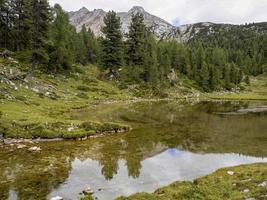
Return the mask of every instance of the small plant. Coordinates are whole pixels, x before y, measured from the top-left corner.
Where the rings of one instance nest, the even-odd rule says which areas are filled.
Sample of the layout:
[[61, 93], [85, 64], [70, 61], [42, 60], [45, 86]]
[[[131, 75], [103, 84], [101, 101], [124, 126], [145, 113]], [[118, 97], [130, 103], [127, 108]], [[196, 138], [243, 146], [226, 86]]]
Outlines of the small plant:
[[90, 91], [90, 88], [86, 86], [82, 85], [80, 86], [78, 86], [77, 89], [81, 91], [87, 92]]
[[26, 101], [28, 99], [24, 96], [19, 96], [21, 95], [15, 97], [15, 98], [20, 101]]
[[84, 99], [88, 99], [89, 98], [87, 94], [85, 93], [81, 93], [77, 94], [77, 97]]

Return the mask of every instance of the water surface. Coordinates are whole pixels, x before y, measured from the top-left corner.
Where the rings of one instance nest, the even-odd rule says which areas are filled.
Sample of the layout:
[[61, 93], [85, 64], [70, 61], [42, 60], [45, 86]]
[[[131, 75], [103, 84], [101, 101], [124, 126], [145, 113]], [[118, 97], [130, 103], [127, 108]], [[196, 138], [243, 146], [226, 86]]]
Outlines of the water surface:
[[14, 148], [0, 149], [0, 199], [9, 199], [13, 200], [20, 199], [48, 199], [54, 196], [61, 196], [65, 199], [77, 200], [83, 189], [89, 186], [95, 191], [95, 196], [102, 200], [108, 200], [123, 195], [128, 195], [138, 192], [152, 192], [157, 188], [179, 180], [193, 180], [198, 177], [208, 174], [220, 168], [258, 162], [267, 162], [267, 122], [266, 103], [236, 102], [202, 102], [198, 103], [174, 102], [144, 102], [142, 103], [126, 103], [107, 105], [97, 105], [81, 110], [74, 110], [70, 114], [73, 119], [118, 122], [131, 125], [133, 129], [130, 133], [122, 134], [80, 142], [71, 141], [39, 144], [43, 150], [39, 153], [32, 153], [25, 150], [15, 150]]

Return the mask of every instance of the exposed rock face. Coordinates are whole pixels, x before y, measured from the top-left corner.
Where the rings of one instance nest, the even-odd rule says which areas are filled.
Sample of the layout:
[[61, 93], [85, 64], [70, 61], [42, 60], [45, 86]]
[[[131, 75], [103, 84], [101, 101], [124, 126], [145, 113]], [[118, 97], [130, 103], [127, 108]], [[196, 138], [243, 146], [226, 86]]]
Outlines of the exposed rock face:
[[[169, 34], [173, 32], [177, 31], [177, 28], [164, 20], [160, 18], [150, 14], [143, 9], [142, 7], [136, 6], [135, 6], [127, 12], [120, 12], [116, 14], [121, 18], [122, 26], [122, 31], [123, 33], [127, 33], [129, 29], [128, 28], [130, 25], [132, 15], [138, 13], [138, 12], [143, 14], [144, 16], [144, 20], [147, 26], [151, 28], [158, 37], [164, 36], [165, 34]], [[104, 24], [103, 20], [106, 14], [105, 10], [100, 9], [96, 9], [92, 11], [90, 11], [84, 7], [83, 8], [76, 12], [70, 12], [69, 15], [71, 23], [71, 24], [75, 26], [78, 32], [79, 32], [84, 24], [86, 27], [90, 27], [93, 32], [94, 32], [96, 36], [101, 36], [101, 28]]]
[[[123, 34], [128, 33], [132, 15], [138, 12], [144, 14], [144, 20], [146, 24], [154, 33], [159, 39], [174, 39], [180, 42], [187, 42], [195, 37], [202, 36], [207, 36], [215, 33], [231, 31], [235, 32], [235, 30], [240, 31], [251, 31], [258, 34], [267, 34], [267, 22], [244, 25], [218, 24], [207, 22], [192, 24], [183, 25], [178, 27], [172, 25], [166, 21], [145, 11], [143, 7], [135, 6], [127, 12], [120, 12], [116, 14], [121, 18], [122, 26], [122, 30]], [[87, 8], [83, 7], [78, 11], [69, 13], [70, 21], [73, 26], [75, 26], [77, 31], [79, 32], [84, 24], [87, 28], [91, 28], [97, 37], [102, 35], [101, 28], [104, 24], [103, 20], [107, 12], [101, 9], [96, 9], [90, 12]]]

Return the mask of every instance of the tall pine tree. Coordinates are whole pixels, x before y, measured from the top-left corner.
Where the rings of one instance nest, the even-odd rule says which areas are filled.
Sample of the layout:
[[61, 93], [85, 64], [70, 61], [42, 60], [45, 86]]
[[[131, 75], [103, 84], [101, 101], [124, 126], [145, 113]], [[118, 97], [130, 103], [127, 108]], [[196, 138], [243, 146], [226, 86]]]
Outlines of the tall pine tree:
[[110, 70], [110, 73], [116, 74], [117, 69], [122, 65], [122, 43], [121, 22], [119, 17], [118, 17], [114, 11], [109, 11], [106, 15], [104, 19], [104, 26], [102, 29], [103, 35], [104, 33], [104, 38], [102, 42], [103, 56], [103, 62], [104, 66]]

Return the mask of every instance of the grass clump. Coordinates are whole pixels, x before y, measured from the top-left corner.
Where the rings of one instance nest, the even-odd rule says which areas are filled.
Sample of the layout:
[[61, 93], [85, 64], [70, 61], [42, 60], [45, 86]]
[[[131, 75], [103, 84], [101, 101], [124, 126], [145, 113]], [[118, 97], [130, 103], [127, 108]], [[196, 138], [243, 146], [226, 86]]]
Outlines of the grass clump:
[[77, 89], [81, 91], [88, 92], [90, 91], [90, 88], [86, 86], [82, 85], [78, 86]]
[[[133, 195], [129, 197], [121, 197], [116, 200], [185, 200], [190, 200], [194, 199], [201, 200], [213, 200], [218, 199], [222, 200], [247, 199], [266, 199], [266, 187], [260, 185], [267, 180], [267, 164], [254, 164], [252, 165], [240, 166], [218, 170], [218, 171], [210, 175], [198, 179], [193, 182], [177, 182], [170, 185], [166, 187], [159, 189], [151, 194], [145, 193], [141, 193]], [[234, 172], [233, 176], [228, 173], [229, 171]]]

